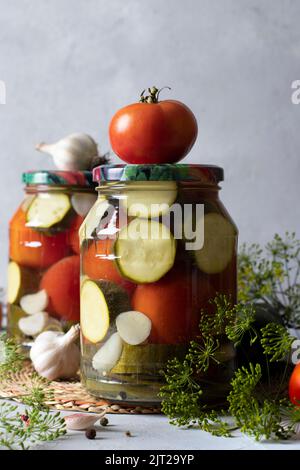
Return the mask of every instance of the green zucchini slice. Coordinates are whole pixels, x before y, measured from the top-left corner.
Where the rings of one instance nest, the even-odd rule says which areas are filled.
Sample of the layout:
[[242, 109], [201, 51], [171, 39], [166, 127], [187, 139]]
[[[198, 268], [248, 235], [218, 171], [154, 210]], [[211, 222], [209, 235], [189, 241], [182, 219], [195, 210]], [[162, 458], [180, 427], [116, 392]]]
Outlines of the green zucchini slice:
[[71, 209], [71, 203], [69, 197], [65, 194], [59, 193], [61, 194], [40, 194], [36, 196], [30, 205], [26, 215], [27, 224], [29, 227], [38, 228], [44, 229], [49, 228], [57, 224], [63, 220]]
[[[175, 201], [177, 197], [177, 185], [175, 181], [164, 181], [160, 182], [155, 182], [155, 186], [151, 183], [147, 184], [149, 182], [143, 182], [143, 187], [146, 189], [141, 189], [141, 182], [131, 182], [127, 184], [125, 192], [126, 196], [123, 200], [121, 198], [122, 204], [127, 212], [128, 216], [133, 217], [154, 218], [164, 214], [168, 213], [170, 207]], [[161, 190], [157, 188], [161, 186]]]
[[134, 346], [124, 343], [121, 356], [118, 362], [111, 371], [114, 374], [149, 374], [158, 373], [164, 368], [166, 363], [171, 359], [175, 357], [179, 359], [183, 359], [186, 353], [186, 347], [182, 345], [154, 344], [148, 344], [136, 345]]
[[122, 275], [128, 279], [138, 283], [149, 283], [157, 281], [167, 273], [172, 267], [174, 263], [176, 252], [176, 243], [173, 236], [169, 230], [165, 225], [153, 220], [137, 218], [129, 223], [127, 227], [123, 228], [120, 232], [114, 247], [117, 265]]
[[8, 265], [8, 279], [7, 300], [9, 304], [11, 304], [19, 302], [20, 298], [27, 293], [30, 293], [37, 289], [39, 284], [39, 275], [34, 271], [27, 268], [22, 267], [15, 262], [11, 260]]
[[93, 238], [94, 234], [96, 236], [95, 232], [100, 223], [102, 218], [110, 206], [106, 198], [101, 196], [96, 202], [90, 210], [82, 224], [79, 230], [79, 234], [80, 244], [82, 244], [85, 239]]
[[229, 221], [219, 214], [211, 212], [204, 216], [204, 244], [202, 249], [194, 251], [195, 258], [198, 268], [202, 271], [208, 274], [213, 274], [222, 272], [230, 262], [233, 256], [235, 247], [235, 241], [236, 237], [235, 228]]
[[84, 337], [92, 343], [98, 343], [104, 339], [108, 331], [111, 324], [120, 313], [130, 309], [130, 303], [127, 292], [121, 287], [109, 281], [97, 281], [85, 280], [82, 285], [81, 290], [81, 330]]

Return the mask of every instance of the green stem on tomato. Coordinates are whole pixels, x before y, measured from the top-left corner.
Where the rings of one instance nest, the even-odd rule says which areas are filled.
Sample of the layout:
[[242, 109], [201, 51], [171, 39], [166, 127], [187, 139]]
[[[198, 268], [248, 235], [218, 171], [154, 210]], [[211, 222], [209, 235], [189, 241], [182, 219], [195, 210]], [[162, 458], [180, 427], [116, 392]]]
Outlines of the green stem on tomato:
[[146, 90], [143, 90], [140, 96], [140, 102], [145, 103], [153, 104], [154, 103], [158, 103], [160, 93], [163, 89], [167, 89], [171, 90], [171, 88], [167, 86], [164, 87], [159, 89], [157, 87], [153, 86], [154, 87], [148, 88], [149, 95], [144, 96], [144, 94]]

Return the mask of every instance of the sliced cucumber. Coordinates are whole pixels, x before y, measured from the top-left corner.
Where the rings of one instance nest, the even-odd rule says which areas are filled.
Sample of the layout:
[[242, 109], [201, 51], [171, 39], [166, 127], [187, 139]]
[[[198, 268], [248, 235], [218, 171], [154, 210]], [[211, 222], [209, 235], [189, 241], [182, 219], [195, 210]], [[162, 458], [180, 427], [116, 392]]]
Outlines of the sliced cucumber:
[[123, 228], [120, 232], [114, 247], [117, 265], [122, 275], [128, 279], [138, 283], [149, 283], [157, 281], [171, 269], [174, 263], [176, 252], [176, 243], [172, 234], [166, 226], [156, 221], [138, 218], [136, 218], [129, 223], [127, 227]]
[[109, 329], [110, 325], [121, 312], [130, 310], [130, 304], [127, 292], [121, 287], [109, 281], [101, 281], [97, 282], [89, 280], [83, 282], [81, 290], [81, 330], [84, 337], [92, 343], [98, 343], [104, 339]]
[[49, 228], [57, 224], [63, 220], [66, 216], [70, 210], [72, 206], [69, 197], [65, 194], [50, 194], [40, 194], [36, 196], [30, 205], [26, 215], [27, 225], [31, 227], [44, 229]]
[[20, 330], [18, 324], [20, 319], [24, 317], [27, 317], [27, 314], [17, 305], [13, 304], [9, 304], [8, 306], [7, 317], [7, 330], [10, 336], [11, 336], [15, 338], [21, 338], [23, 335]]
[[151, 374], [155, 373], [158, 374], [160, 370], [164, 369], [167, 361], [175, 357], [179, 359], [183, 359], [186, 353], [186, 347], [182, 345], [154, 344], [145, 344], [134, 346], [124, 343], [121, 356], [118, 362], [110, 372], [114, 374]]
[[[161, 181], [154, 184], [150, 182], [143, 182], [143, 190], [141, 190], [141, 182], [131, 182], [126, 185], [125, 198], [121, 200], [124, 207], [127, 211], [128, 215], [134, 217], [153, 218], [167, 213], [170, 207], [175, 201], [177, 197], [177, 185], [175, 181]], [[150, 189], [146, 189], [148, 185]]]
[[204, 244], [202, 249], [194, 251], [195, 260], [200, 270], [208, 274], [213, 274], [221, 272], [225, 269], [233, 257], [235, 246], [235, 241], [236, 235], [234, 226], [229, 221], [219, 214], [211, 212], [204, 216]]
[[94, 233], [99, 225], [100, 222], [105, 213], [109, 208], [110, 206], [108, 202], [105, 197], [100, 197], [91, 209], [85, 219], [79, 230], [79, 234], [80, 244], [86, 239], [92, 238]]
[[8, 283], [7, 300], [9, 304], [17, 303], [23, 295], [28, 292], [31, 292], [37, 288], [39, 284], [39, 277], [36, 272], [30, 270], [30, 269], [22, 267], [15, 262], [11, 261], [8, 266]]

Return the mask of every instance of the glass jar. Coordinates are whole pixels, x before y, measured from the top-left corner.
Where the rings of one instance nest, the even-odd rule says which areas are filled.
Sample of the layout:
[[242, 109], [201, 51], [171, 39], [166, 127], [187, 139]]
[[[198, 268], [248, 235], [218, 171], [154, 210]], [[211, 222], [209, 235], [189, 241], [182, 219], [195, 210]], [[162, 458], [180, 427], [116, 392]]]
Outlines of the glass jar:
[[[219, 182], [223, 180], [223, 169], [213, 166], [191, 165], [106, 165], [94, 169], [94, 180], [99, 182], [97, 201], [87, 216], [80, 230], [81, 254], [81, 338], [82, 360], [81, 372], [83, 383], [90, 393], [110, 400], [138, 404], [159, 404], [158, 393], [163, 382], [162, 371], [169, 359], [184, 357], [191, 340], [200, 336], [199, 323], [203, 311], [214, 315], [214, 304], [210, 302], [219, 294], [226, 295], [232, 303], [236, 302], [237, 281], [236, 274], [238, 231], [219, 198]], [[223, 366], [220, 371], [215, 367], [210, 367], [205, 375], [199, 379], [205, 381], [208, 401], [220, 401], [225, 396], [234, 371], [235, 350], [228, 340], [221, 339], [220, 349]]]
[[25, 198], [10, 221], [9, 228], [9, 254], [7, 298], [8, 304], [7, 332], [27, 348], [31, 345], [33, 338], [44, 330], [53, 330], [64, 331], [73, 323], [79, 321], [80, 315], [79, 283], [80, 269], [80, 250], [78, 230], [85, 216], [97, 198], [95, 194], [91, 172], [36, 171], [23, 174], [23, 181], [25, 185]]

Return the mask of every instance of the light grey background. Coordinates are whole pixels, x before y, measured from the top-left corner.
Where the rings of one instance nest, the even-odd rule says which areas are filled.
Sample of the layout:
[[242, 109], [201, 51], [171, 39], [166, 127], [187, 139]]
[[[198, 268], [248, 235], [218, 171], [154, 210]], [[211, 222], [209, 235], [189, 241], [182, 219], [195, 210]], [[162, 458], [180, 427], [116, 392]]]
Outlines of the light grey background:
[[51, 142], [71, 132], [84, 131], [94, 136], [103, 151], [109, 149], [107, 130], [110, 118], [117, 109], [136, 100], [141, 90], [150, 85], [170, 85], [173, 91], [164, 95], [181, 100], [192, 108], [199, 122], [199, 138], [186, 162], [219, 164], [224, 167], [226, 179], [223, 185], [222, 199], [239, 227], [241, 241], [266, 241], [276, 232], [283, 233], [286, 229], [300, 231], [299, 177], [300, 163], [300, 106], [291, 104], [291, 81], [300, 78], [300, 1], [295, 0], [0, 0], [0, 79], [7, 83], [7, 105], [0, 105], [0, 193], [1, 207], [0, 230], [0, 283], [4, 284], [7, 253], [7, 227], [9, 219], [22, 197], [21, 173], [25, 170], [51, 167], [50, 158], [34, 151], [35, 144], [43, 140]]

